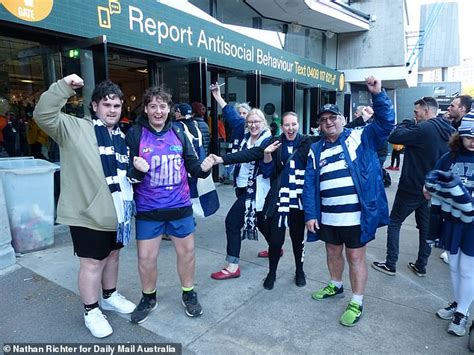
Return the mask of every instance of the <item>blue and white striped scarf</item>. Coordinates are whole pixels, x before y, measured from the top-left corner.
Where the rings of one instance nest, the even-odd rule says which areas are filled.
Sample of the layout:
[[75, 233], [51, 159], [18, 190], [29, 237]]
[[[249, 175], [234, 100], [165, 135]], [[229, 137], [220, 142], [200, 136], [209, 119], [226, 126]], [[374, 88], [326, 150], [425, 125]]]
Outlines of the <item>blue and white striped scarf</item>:
[[[244, 228], [242, 232], [242, 240], [246, 239], [253, 240], [258, 240], [258, 234], [256, 222], [256, 212], [262, 209], [257, 207], [259, 206], [263, 207], [263, 203], [270, 186], [269, 178], [264, 179], [262, 178], [258, 179], [259, 171], [258, 166], [258, 162], [254, 161], [249, 163], [249, 170], [247, 178], [244, 224]], [[254, 147], [257, 147], [261, 145], [263, 141], [271, 137], [271, 134], [269, 130], [264, 130], [260, 135], [257, 141], [255, 142]], [[249, 133], [247, 133], [241, 143], [240, 147], [240, 151], [248, 149], [247, 144], [251, 138]]]
[[101, 120], [94, 116], [93, 120], [95, 132], [98, 144], [101, 161], [105, 177], [111, 193], [118, 221], [117, 230], [117, 242], [127, 245], [130, 240], [131, 234], [131, 220], [135, 212], [135, 204], [133, 200], [133, 192], [132, 187], [126, 176], [129, 160], [128, 148], [125, 142], [125, 136], [121, 131], [117, 124], [110, 133], [108, 129]]
[[426, 189], [431, 193], [431, 203], [429, 229], [427, 239], [437, 241], [438, 247], [443, 248], [449, 248], [451, 254], [457, 254], [464, 233], [463, 230], [464, 225], [472, 222], [474, 215], [473, 206], [471, 200], [471, 196], [461, 181], [459, 177], [450, 172], [446, 172], [439, 170], [433, 170], [428, 173], [425, 179], [425, 183]]
[[302, 210], [303, 208], [300, 200], [301, 198], [304, 182], [304, 169], [297, 169], [296, 164], [294, 159], [291, 159], [288, 163], [289, 167], [288, 184], [287, 186], [281, 186], [279, 193], [279, 200], [277, 203], [279, 216], [278, 227], [289, 227], [289, 217], [290, 209], [293, 208]]
[[432, 196], [431, 201], [431, 214], [436, 213], [442, 216], [441, 217], [450, 219], [455, 223], [472, 223], [474, 215], [473, 205], [471, 201], [471, 195], [461, 181], [459, 177], [450, 172], [446, 172], [439, 170], [433, 170], [428, 173], [425, 180], [425, 186]]

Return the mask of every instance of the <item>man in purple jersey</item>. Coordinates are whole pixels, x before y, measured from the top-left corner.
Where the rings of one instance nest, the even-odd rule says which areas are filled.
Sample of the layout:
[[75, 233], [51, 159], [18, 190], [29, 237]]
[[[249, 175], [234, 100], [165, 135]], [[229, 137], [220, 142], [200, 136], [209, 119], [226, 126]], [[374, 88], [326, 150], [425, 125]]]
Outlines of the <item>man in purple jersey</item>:
[[157, 262], [161, 241], [164, 234], [171, 236], [177, 255], [177, 266], [182, 288], [182, 303], [188, 316], [197, 317], [203, 313], [194, 288], [195, 257], [194, 248], [194, 235], [195, 225], [187, 176], [188, 172], [194, 177], [203, 178], [207, 177], [213, 164], [213, 160], [207, 157], [202, 163], [196, 158], [192, 147], [181, 127], [172, 126], [170, 117], [171, 95], [162, 88], [152, 87], [145, 92], [143, 105], [144, 111], [132, 128], [127, 132], [127, 142], [136, 167], [129, 169], [128, 176], [138, 182], [133, 191], [137, 209], [136, 220], [136, 232], [138, 256], [138, 266], [142, 288], [142, 299], [130, 317], [133, 323], [142, 323], [157, 306], [156, 296]]

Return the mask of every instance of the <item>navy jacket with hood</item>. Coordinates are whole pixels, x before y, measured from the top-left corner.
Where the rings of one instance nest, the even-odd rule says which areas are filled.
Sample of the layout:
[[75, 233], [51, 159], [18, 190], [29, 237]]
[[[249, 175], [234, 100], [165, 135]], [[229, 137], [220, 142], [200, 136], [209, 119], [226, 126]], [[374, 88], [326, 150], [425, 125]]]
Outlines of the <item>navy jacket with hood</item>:
[[245, 119], [241, 117], [234, 107], [228, 104], [222, 110], [224, 120], [229, 126], [231, 130], [231, 135], [230, 140], [233, 145], [238, 145], [240, 141], [244, 138], [245, 132], [245, 123], [246, 125]]

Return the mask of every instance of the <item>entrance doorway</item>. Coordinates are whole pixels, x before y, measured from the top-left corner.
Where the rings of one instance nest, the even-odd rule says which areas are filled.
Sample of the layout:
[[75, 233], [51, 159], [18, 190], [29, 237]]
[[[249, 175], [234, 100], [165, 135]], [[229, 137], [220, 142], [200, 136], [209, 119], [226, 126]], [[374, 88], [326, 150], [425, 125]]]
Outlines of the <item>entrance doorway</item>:
[[134, 57], [130, 55], [117, 52], [111, 52], [108, 56], [109, 79], [120, 86], [124, 94], [124, 100], [122, 116], [129, 118], [133, 122], [142, 111], [142, 97], [149, 84], [148, 61], [142, 58]]

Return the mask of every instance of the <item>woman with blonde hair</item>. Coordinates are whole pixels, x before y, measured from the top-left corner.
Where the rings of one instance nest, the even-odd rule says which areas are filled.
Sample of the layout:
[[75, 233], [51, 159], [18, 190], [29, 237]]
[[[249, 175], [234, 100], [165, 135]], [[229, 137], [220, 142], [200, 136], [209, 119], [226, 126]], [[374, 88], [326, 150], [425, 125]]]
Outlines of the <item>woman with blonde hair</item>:
[[[268, 178], [264, 178], [260, 169], [260, 163], [256, 156], [260, 154], [251, 148], [260, 146], [265, 148], [270, 142], [272, 137], [268, 124], [262, 111], [255, 108], [249, 111], [245, 121], [245, 134], [237, 150], [246, 153], [238, 159], [229, 159], [225, 163], [236, 163], [234, 167], [234, 183], [237, 199], [229, 211], [225, 220], [227, 243], [227, 253], [226, 260], [229, 264], [219, 271], [211, 274], [211, 278], [221, 280], [240, 277], [239, 261], [242, 239], [256, 240], [258, 236], [257, 228], [263, 235], [263, 226], [262, 211], [266, 195], [270, 188], [270, 182]], [[217, 164], [224, 162], [222, 158], [215, 156]]]

